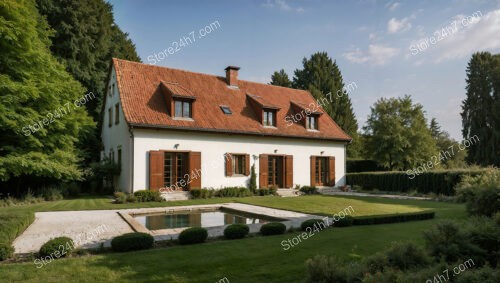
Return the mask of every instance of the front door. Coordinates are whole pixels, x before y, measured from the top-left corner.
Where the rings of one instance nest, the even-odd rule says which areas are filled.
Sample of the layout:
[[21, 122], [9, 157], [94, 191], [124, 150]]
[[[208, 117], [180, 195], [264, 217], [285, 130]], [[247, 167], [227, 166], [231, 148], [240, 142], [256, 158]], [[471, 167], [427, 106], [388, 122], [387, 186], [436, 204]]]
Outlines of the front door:
[[268, 187], [272, 187], [283, 188], [283, 156], [269, 156], [268, 159]]
[[329, 172], [328, 167], [328, 158], [326, 157], [316, 157], [315, 163], [315, 175], [316, 185], [319, 186], [327, 186], [329, 182], [327, 181], [329, 180], [328, 176]]
[[164, 159], [164, 187], [176, 190], [186, 190], [187, 188], [188, 175], [187, 174], [188, 167], [187, 166], [188, 158], [188, 154], [183, 152], [165, 152]]

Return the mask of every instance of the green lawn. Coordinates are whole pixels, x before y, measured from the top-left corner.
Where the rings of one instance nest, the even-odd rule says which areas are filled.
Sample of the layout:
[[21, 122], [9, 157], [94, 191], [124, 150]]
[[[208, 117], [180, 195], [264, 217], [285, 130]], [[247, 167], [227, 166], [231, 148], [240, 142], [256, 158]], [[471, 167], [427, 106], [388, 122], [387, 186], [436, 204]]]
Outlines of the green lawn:
[[[393, 241], [404, 240], [412, 240], [422, 244], [421, 232], [441, 218], [465, 219], [465, 211], [463, 205], [426, 201], [392, 200], [379, 198], [315, 196], [296, 198], [257, 197], [233, 199], [245, 203], [330, 215], [339, 211], [350, 205], [354, 208], [355, 216], [387, 213], [417, 211], [431, 209], [435, 211], [437, 219], [394, 224], [325, 229], [287, 251], [282, 250], [281, 241], [297, 236], [299, 233], [289, 233], [284, 235], [268, 237], [253, 237], [241, 240], [219, 241], [190, 246], [177, 246], [152, 250], [119, 254], [112, 253], [95, 256], [90, 256], [57, 260], [39, 269], [32, 263], [10, 264], [0, 264], [0, 272], [3, 282], [196, 282], [215, 282], [226, 276], [230, 282], [302, 282], [306, 275], [305, 260], [317, 254], [335, 255], [347, 259], [356, 259], [384, 249]], [[80, 199], [33, 205], [28, 207], [8, 208], [18, 212], [54, 210], [99, 209], [125, 207], [133, 207], [130, 205], [110, 205], [109, 200], [97, 198]], [[170, 203], [142, 204], [133, 204], [134, 207], [228, 202], [232, 199], [213, 199]], [[6, 208], [1, 208], [0, 213], [5, 212]]]

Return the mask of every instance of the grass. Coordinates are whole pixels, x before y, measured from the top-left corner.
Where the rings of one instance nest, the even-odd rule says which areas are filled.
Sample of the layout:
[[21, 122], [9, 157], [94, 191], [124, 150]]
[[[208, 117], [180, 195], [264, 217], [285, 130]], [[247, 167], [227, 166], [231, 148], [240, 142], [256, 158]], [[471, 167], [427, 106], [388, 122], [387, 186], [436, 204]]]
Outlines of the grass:
[[[230, 282], [302, 282], [306, 275], [305, 261], [317, 254], [334, 255], [347, 260], [353, 260], [385, 249], [392, 241], [409, 240], [422, 244], [421, 232], [440, 219], [445, 218], [464, 219], [466, 215], [464, 205], [428, 201], [394, 200], [371, 197], [308, 196], [296, 198], [257, 197], [234, 199], [244, 203], [288, 209], [310, 213], [330, 214], [336, 213], [350, 205], [354, 208], [354, 216], [360, 216], [372, 213], [379, 214], [400, 212], [419, 211], [431, 209], [436, 211], [436, 219], [403, 223], [327, 229], [315, 234], [295, 247], [285, 251], [280, 242], [298, 236], [298, 232], [268, 237], [253, 237], [241, 240], [217, 241], [204, 244], [188, 246], [179, 246], [119, 254], [113, 253], [75, 258], [59, 259], [37, 270], [35, 263], [0, 264], [0, 273], [4, 282], [199, 282], [216, 282], [226, 276]], [[112, 205], [109, 200], [98, 198], [87, 198], [11, 208], [14, 212], [33, 211], [120, 208], [159, 206], [227, 202], [233, 199], [217, 199], [185, 201], [172, 203], [155, 203], [124, 205]], [[0, 208], [1, 215], [5, 208]]]

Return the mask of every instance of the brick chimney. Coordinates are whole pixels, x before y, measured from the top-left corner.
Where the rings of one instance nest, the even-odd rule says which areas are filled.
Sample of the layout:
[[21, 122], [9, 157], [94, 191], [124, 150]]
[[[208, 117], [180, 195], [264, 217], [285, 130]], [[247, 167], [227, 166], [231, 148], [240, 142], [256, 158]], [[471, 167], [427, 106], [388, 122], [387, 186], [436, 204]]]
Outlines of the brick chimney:
[[237, 87], [238, 85], [238, 71], [240, 68], [236, 66], [229, 66], [225, 68], [226, 74], [226, 81], [230, 87], [231, 86]]

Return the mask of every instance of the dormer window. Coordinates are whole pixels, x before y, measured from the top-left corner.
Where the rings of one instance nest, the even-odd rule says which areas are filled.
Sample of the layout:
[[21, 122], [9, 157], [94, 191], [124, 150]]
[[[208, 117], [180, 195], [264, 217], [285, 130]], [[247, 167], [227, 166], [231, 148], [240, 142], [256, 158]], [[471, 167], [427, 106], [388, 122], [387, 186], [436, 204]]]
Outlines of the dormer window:
[[314, 130], [318, 130], [318, 116], [312, 115], [310, 115], [305, 118], [307, 118], [306, 123], [307, 129]]
[[192, 113], [191, 108], [192, 110], [192, 105], [191, 101], [175, 100], [175, 106], [174, 117], [185, 118], [192, 118]]
[[263, 112], [264, 117], [263, 118], [263, 125], [266, 126], [271, 126], [275, 127], [276, 125], [276, 111], [272, 110], [266, 110], [266, 108]]

